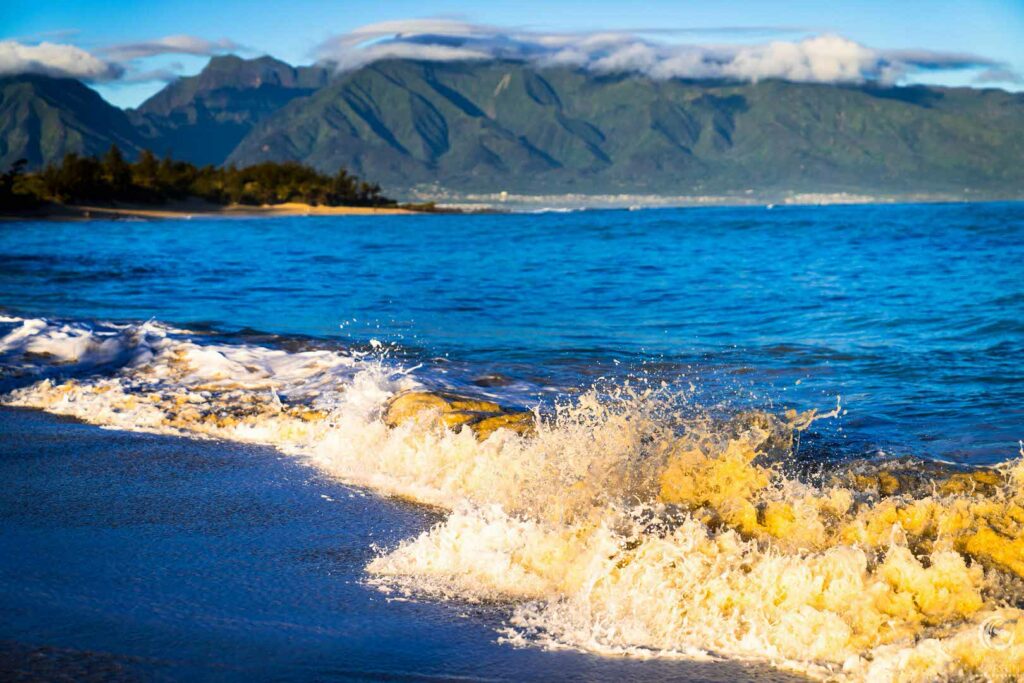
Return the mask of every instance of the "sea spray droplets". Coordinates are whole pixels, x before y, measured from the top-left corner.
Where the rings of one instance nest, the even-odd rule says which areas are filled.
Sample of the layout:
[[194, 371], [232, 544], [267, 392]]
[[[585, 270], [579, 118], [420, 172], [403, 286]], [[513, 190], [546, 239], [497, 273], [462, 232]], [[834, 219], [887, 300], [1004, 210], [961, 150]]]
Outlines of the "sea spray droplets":
[[[672, 486], [662, 485], [659, 517], [638, 530], [634, 519], [608, 495], [584, 497], [595, 504], [584, 514], [565, 515], [566, 502], [553, 498], [549, 507], [533, 493], [534, 511], [508, 514], [501, 508], [459, 508], [448, 521], [371, 564], [370, 571], [446, 597], [531, 599], [517, 610], [513, 622], [527, 638], [610, 652], [688, 653], [697, 648], [730, 655], [765, 658], [809, 671], [853, 678], [872, 677], [924, 680], [958, 671], [975, 671], [998, 680], [1020, 672], [1024, 650], [1010, 648], [997, 656], [975, 657], [968, 636], [993, 608], [1020, 595], [1000, 595], [1000, 575], [954, 549], [955, 539], [930, 539], [918, 529], [911, 534], [894, 534], [898, 519], [855, 543], [844, 542], [845, 530], [884, 514], [858, 491], [836, 486], [822, 490], [786, 478], [776, 469], [753, 464], [767, 435], [758, 426], [742, 431], [697, 421], [686, 435], [658, 453]], [[936, 517], [963, 513], [961, 494], [931, 501]], [[593, 433], [622, 433], [621, 411], [590, 423]], [[547, 426], [554, 433], [572, 434], [578, 414]], [[538, 441], [531, 441], [518, 453], [505, 452], [511, 471]], [[632, 453], [616, 446], [607, 451], [591, 450], [587, 455], [600, 464], [612, 453]], [[974, 504], [985, 515], [986, 501], [967, 499], [967, 510]], [[586, 396], [580, 404], [582, 414], [594, 416]], [[638, 487], [609, 490], [634, 495]]]

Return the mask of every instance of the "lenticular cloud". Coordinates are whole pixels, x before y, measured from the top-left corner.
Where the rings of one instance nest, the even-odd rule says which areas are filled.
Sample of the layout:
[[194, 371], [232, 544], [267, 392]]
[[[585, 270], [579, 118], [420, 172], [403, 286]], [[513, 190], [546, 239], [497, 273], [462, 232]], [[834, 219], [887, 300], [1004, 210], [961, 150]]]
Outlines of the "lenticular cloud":
[[894, 82], [911, 73], [932, 70], [982, 70], [1001, 66], [995, 61], [975, 55], [921, 50], [876, 50], [834, 33], [810, 36], [797, 40], [779, 40], [758, 44], [726, 45], [701, 45], [652, 39], [674, 33], [663, 29], [626, 32], [555, 33], [511, 29], [439, 19], [375, 23], [333, 38], [320, 46], [317, 53], [321, 60], [335, 63], [343, 71], [383, 59], [394, 58], [446, 61], [509, 59], [530, 61], [542, 66], [571, 66], [601, 73], [637, 73], [660, 79], [679, 78], [720, 78], [748, 81], [776, 78], [794, 81], [831, 83], [873, 81]]
[[119, 61], [141, 59], [162, 55], [173, 54], [207, 56], [237, 51], [242, 51], [247, 49], [237, 43], [228, 39], [222, 39], [213, 41], [191, 35], [172, 35], [149, 41], [117, 44], [107, 47], [103, 50], [104, 54]]

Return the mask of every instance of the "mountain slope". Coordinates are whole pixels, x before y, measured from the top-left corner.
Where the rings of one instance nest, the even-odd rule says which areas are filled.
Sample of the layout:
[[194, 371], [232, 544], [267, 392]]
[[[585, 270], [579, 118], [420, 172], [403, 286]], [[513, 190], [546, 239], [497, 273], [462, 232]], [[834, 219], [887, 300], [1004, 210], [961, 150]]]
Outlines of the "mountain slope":
[[294, 99], [305, 96], [327, 83], [328, 70], [320, 67], [294, 67], [267, 56], [249, 60], [233, 56], [217, 56], [198, 75], [175, 80], [130, 114], [154, 150], [201, 164], [221, 164], [253, 126]]
[[115, 142], [130, 156], [143, 147], [199, 164], [297, 160], [333, 174], [340, 166], [383, 185], [388, 194], [409, 194], [412, 190], [478, 192], [707, 195], [744, 194], [777, 195], [784, 192], [927, 193], [972, 197], [1024, 196], [1024, 94], [966, 88], [892, 87], [762, 82], [656, 80], [634, 75], [609, 75], [569, 68], [542, 68], [510, 61], [436, 63], [396, 60], [379, 62], [335, 76], [325, 67], [294, 67], [270, 58], [215, 57], [199, 75], [175, 81], [136, 110], [122, 113], [77, 81], [36, 76], [0, 78], [0, 164], [26, 156], [34, 168], [72, 151], [98, 155]]
[[253, 128], [228, 158], [234, 164], [295, 158], [329, 172], [342, 165], [382, 183], [389, 190], [405, 190], [419, 183], [436, 183], [450, 189], [483, 191], [708, 193], [762, 191], [960, 192], [965, 188], [992, 193], [1021, 193], [1024, 175], [1024, 95], [992, 90], [819, 85], [769, 81], [758, 83], [659, 81], [637, 76], [610, 76], [563, 68], [539, 69], [516, 62], [429, 63], [389, 60], [340, 76], [305, 99], [294, 101]]
[[0, 77], [0, 169], [5, 169], [21, 157], [27, 159], [31, 167], [39, 167], [50, 161], [58, 160], [70, 152], [88, 155], [101, 155], [113, 144], [118, 144], [128, 157], [133, 157], [140, 148], [140, 136], [123, 111], [107, 103], [94, 91], [76, 80], [34, 75]]

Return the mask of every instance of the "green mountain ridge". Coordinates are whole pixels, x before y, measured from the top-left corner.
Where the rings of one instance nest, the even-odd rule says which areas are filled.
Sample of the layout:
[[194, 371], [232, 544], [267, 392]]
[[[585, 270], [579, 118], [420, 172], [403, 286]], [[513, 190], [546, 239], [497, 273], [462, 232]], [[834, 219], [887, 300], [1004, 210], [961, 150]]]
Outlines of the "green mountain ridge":
[[324, 169], [341, 162], [391, 188], [436, 182], [450, 188], [472, 191], [701, 194], [758, 190], [905, 192], [1020, 189], [1024, 183], [1024, 97], [994, 90], [821, 85], [770, 81], [755, 83], [659, 81], [637, 76], [601, 76], [576, 69], [536, 69], [520, 63], [423, 63], [395, 61], [374, 64], [342, 77], [256, 126], [229, 157], [229, 162], [243, 164], [265, 159], [295, 158]]
[[[769, 80], [756, 83], [652, 79], [638, 75], [608, 75], [570, 68], [540, 68], [520, 61], [428, 62], [389, 59], [336, 75], [326, 67], [293, 67], [272, 58], [217, 57], [197, 76], [177, 80], [138, 108], [123, 115], [132, 125], [89, 137], [92, 147], [107, 139], [125, 139], [130, 151], [142, 145], [196, 163], [247, 165], [263, 161], [297, 160], [331, 174], [341, 166], [383, 185], [387, 193], [401, 196], [419, 188], [439, 192], [715, 195], [744, 193], [825, 192], [1010, 197], [1024, 196], [1024, 94], [989, 89], [812, 84]], [[9, 119], [6, 94], [0, 107], [0, 151], [6, 161], [15, 141], [34, 138], [25, 117]], [[33, 165], [58, 157], [65, 147], [40, 145]], [[67, 120], [86, 121], [83, 111]]]
[[268, 56], [247, 60], [231, 55], [214, 57], [199, 75], [177, 79], [130, 113], [133, 121], [157, 150], [197, 164], [221, 164], [256, 123], [273, 114], [293, 99], [308, 95], [327, 84], [328, 70], [322, 67], [294, 67]]
[[34, 75], [17, 76], [0, 77], [0, 168], [5, 169], [19, 159], [25, 158], [31, 167], [37, 168], [70, 152], [88, 155], [100, 155], [114, 143], [132, 157], [143, 147], [143, 139], [125, 112], [107, 103], [94, 91], [76, 80]]

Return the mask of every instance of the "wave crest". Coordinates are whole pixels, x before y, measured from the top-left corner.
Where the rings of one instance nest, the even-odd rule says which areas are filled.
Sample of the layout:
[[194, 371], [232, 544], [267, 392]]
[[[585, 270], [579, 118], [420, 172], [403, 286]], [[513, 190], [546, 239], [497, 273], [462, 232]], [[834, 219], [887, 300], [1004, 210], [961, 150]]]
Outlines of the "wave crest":
[[819, 416], [755, 412], [715, 417], [666, 385], [627, 384], [593, 389], [532, 416], [481, 431], [481, 420], [512, 414], [493, 402], [464, 398], [417, 399], [399, 420], [387, 416], [402, 391], [432, 396], [423, 380], [384, 358], [339, 350], [288, 351], [252, 345], [220, 343], [154, 323], [136, 327], [4, 319], [12, 327], [0, 341], [1, 377], [25, 385], [3, 396], [4, 404], [36, 407], [106, 426], [273, 444], [348, 482], [451, 510], [444, 522], [376, 558], [366, 569], [380, 589], [452, 599], [510, 602], [512, 609], [506, 639], [517, 642], [647, 656], [727, 656], [760, 660], [823, 677], [857, 680], [924, 680], [962, 675], [1008, 681], [1024, 673], [1024, 466], [1018, 459], [993, 469], [962, 471], [923, 462], [838, 464], [816, 479], [798, 475], [791, 456], [794, 436]]

